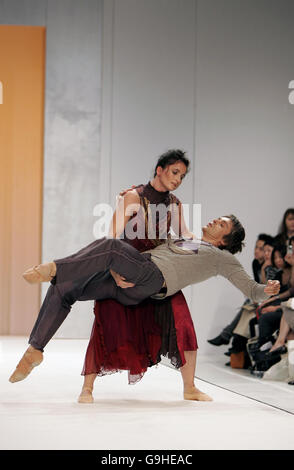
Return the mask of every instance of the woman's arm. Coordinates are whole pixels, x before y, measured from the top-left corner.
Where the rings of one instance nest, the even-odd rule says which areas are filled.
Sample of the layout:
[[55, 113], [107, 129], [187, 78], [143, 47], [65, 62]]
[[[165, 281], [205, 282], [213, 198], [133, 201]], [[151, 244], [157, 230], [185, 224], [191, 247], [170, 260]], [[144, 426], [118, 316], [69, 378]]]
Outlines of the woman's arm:
[[[138, 212], [140, 205], [140, 199], [137, 191], [133, 190], [125, 193], [126, 195], [118, 197], [116, 209], [113, 215], [110, 226], [109, 233], [109, 238], [120, 238], [125, 229], [127, 223], [131, 217], [134, 213]], [[113, 270], [109, 270], [116, 283], [118, 287], [125, 288], [133, 287], [135, 285], [132, 283], [128, 283], [125, 278], [121, 276]]]
[[172, 230], [176, 233], [177, 238], [196, 238], [194, 234], [190, 231], [186, 224], [184, 217], [182, 204], [180, 202], [178, 203], [172, 203], [171, 208], [171, 226]]
[[116, 209], [113, 215], [110, 225], [108, 236], [111, 238], [120, 238], [125, 229], [127, 223], [131, 217], [134, 213], [138, 212], [140, 205], [140, 199], [138, 194], [136, 190], [132, 190], [127, 192], [124, 196], [119, 196], [117, 202]]

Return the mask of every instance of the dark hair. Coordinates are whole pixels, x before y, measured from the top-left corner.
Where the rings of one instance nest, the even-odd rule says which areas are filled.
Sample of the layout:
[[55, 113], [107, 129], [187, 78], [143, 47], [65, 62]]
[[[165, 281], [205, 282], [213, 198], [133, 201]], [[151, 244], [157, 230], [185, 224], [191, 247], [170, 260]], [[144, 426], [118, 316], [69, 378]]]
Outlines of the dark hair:
[[190, 162], [185, 156], [186, 152], [183, 151], [178, 149], [170, 149], [159, 157], [156, 165], [154, 173], [154, 177], [156, 176], [158, 167], [164, 168], [179, 161], [183, 162], [186, 167], [188, 172], [190, 164]]
[[274, 255], [277, 251], [278, 252], [280, 253], [282, 258], [284, 259], [285, 267], [291, 267], [291, 265], [286, 261], [285, 261], [284, 257], [285, 257], [287, 253], [287, 249], [285, 245], [276, 245], [273, 250], [271, 256], [271, 262], [272, 266], [275, 266], [274, 259]]
[[276, 238], [270, 237], [265, 241], [264, 246], [267, 245], [268, 245], [272, 247], [278, 246], [275, 239]]
[[224, 245], [219, 246], [220, 249], [224, 249], [229, 251], [230, 253], [234, 254], [242, 251], [242, 249], [245, 245], [243, 241], [245, 237], [245, 229], [237, 218], [237, 217], [231, 214], [232, 215], [229, 215], [223, 216], [231, 219], [233, 226], [231, 232], [223, 237]]
[[273, 241], [273, 237], [270, 235], [263, 233], [262, 233], [258, 235], [257, 240], [258, 241], [260, 240], [265, 242], [265, 245], [267, 242], [271, 242]]
[[289, 215], [293, 215], [294, 217], [294, 208], [288, 208], [285, 212], [281, 223], [279, 229], [278, 233], [279, 239], [282, 243], [285, 243], [287, 238], [287, 234], [286, 219]]

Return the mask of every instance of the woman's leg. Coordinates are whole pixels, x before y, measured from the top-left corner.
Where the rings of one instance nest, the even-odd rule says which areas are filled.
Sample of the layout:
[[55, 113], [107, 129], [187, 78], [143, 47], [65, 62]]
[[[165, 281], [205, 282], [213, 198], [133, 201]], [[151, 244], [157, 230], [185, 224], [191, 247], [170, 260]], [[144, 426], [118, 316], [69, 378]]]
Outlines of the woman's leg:
[[84, 383], [79, 397], [78, 400], [79, 403], [93, 403], [94, 400], [92, 394], [93, 390], [94, 382], [97, 376], [97, 374], [90, 374], [84, 376]]
[[285, 343], [288, 335], [290, 331], [290, 328], [285, 319], [284, 315], [283, 314], [281, 319], [279, 333], [277, 340], [276, 341], [270, 350], [270, 352], [275, 350], [280, 347], [284, 346]]
[[184, 399], [190, 400], [203, 401], [212, 401], [212, 398], [195, 387], [194, 381], [196, 366], [197, 350], [193, 351], [184, 351], [186, 361], [185, 365], [180, 368], [182, 376], [184, 392]]

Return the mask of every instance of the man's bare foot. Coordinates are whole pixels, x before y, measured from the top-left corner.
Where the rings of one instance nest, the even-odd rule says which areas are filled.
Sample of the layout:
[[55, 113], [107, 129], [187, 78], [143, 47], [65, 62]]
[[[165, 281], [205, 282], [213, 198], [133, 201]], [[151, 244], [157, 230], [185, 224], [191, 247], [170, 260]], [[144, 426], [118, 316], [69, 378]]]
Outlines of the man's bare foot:
[[48, 263], [37, 265], [29, 269], [23, 273], [23, 278], [28, 282], [32, 284], [35, 283], [46, 282], [50, 282], [56, 274], [56, 266], [55, 262], [52, 262]]
[[191, 388], [184, 390], [184, 399], [186, 400], [205, 401], [213, 401], [213, 399], [206, 394], [202, 392], [198, 389], [195, 387], [191, 387]]
[[93, 403], [94, 401], [92, 394], [92, 389], [90, 388], [84, 387], [86, 388], [83, 388], [80, 395], [78, 399], [78, 403]]
[[23, 356], [17, 366], [14, 372], [8, 380], [13, 383], [20, 381], [24, 379], [29, 375], [33, 368], [39, 365], [43, 360], [43, 353], [39, 350], [38, 350], [31, 346], [25, 351]]

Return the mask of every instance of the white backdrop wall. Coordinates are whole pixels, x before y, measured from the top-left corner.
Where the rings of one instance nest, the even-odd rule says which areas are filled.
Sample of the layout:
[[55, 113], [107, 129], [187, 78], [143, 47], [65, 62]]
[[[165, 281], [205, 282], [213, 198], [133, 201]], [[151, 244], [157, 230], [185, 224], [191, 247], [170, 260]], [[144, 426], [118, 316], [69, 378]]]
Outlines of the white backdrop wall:
[[[47, 28], [47, 46], [43, 256], [45, 260], [71, 253], [84, 244], [93, 240], [93, 207], [99, 202], [114, 202], [117, 191], [130, 185], [147, 181], [151, 176], [157, 156], [169, 148], [177, 147], [187, 151], [192, 164], [192, 170], [177, 194], [184, 203], [201, 203], [203, 224], [213, 217], [234, 212], [245, 225], [247, 232], [247, 246], [239, 258], [250, 272], [255, 238], [260, 231], [275, 234], [285, 208], [293, 206], [293, 180], [294, 108], [288, 101], [288, 84], [294, 77], [294, 59], [292, 51], [294, 40], [294, 4], [292, 0], [132, 0], [90, 0], [10, 1], [0, 0], [0, 21], [4, 24], [45, 24]], [[212, 350], [206, 339], [217, 334], [234, 315], [243, 300], [242, 295], [224, 279], [211, 279], [205, 283], [185, 290], [196, 328], [201, 353], [208, 353]], [[79, 303], [58, 332], [59, 337], [88, 337], [92, 321], [92, 303]]]

